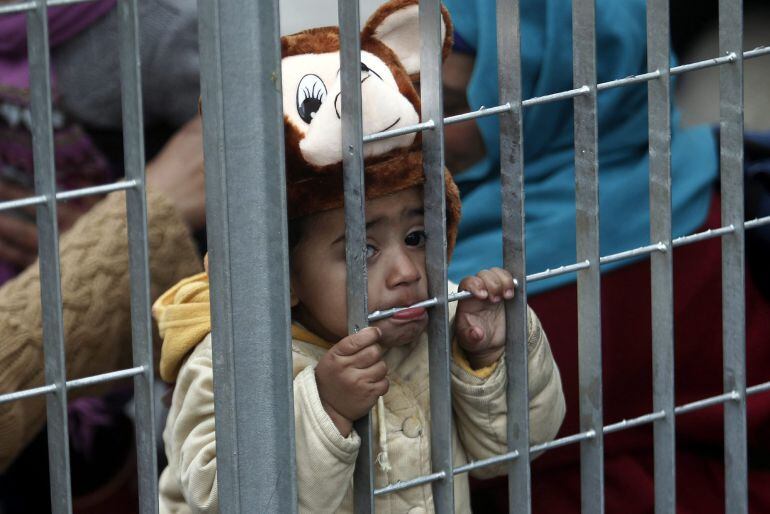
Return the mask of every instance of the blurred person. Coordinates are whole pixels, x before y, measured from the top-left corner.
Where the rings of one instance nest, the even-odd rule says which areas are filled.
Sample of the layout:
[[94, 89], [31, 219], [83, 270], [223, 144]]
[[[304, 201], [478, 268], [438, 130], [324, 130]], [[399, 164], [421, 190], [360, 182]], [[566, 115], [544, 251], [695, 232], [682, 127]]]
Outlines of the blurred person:
[[[676, 98], [682, 112], [682, 121], [684, 125], [708, 123], [713, 124], [719, 123], [719, 85], [720, 67], [711, 67], [682, 75], [677, 84]], [[747, 132], [760, 131], [770, 131], [770, 89], [766, 86], [770, 80], [770, 57], [763, 56], [744, 60], [744, 127]], [[719, 31], [717, 13], [715, 12], [700, 24], [695, 24], [694, 30], [680, 54], [685, 62], [694, 62], [710, 59], [719, 54]], [[755, 2], [747, 1], [744, 7], [744, 18], [743, 49], [748, 50], [770, 45], [770, 6], [765, 2]], [[695, 4], [685, 4], [684, 8], [691, 12], [696, 9]]]
[[[123, 174], [121, 130], [122, 124], [118, 17], [116, 0], [98, 0], [82, 4], [48, 8], [52, 84], [54, 152], [57, 186], [61, 191], [111, 182]], [[144, 120], [149, 138], [146, 142], [150, 157], [168, 136], [159, 141], [151, 136], [178, 128], [194, 116], [199, 92], [199, 63], [197, 45], [197, 12], [195, 4], [181, 0], [146, 0], [139, 3], [140, 48]], [[27, 50], [26, 14], [0, 15], [0, 200], [32, 194], [33, 174], [29, 77]], [[23, 212], [0, 212], [0, 284], [30, 264], [37, 256], [36, 228], [29, 215]], [[92, 196], [59, 205], [60, 230], [65, 230], [95, 202]]]
[[[528, 274], [575, 262], [575, 231], [573, 102], [568, 100], [528, 107], [523, 112], [527, 270]], [[649, 219], [647, 92], [645, 84], [602, 91], [598, 95], [601, 256], [650, 244]], [[645, 257], [602, 266], [601, 322], [603, 366], [604, 424], [652, 412], [651, 314], [650, 265]], [[719, 238], [673, 250], [676, 405], [722, 394], [721, 253]], [[502, 264], [499, 122], [496, 116], [445, 127], [448, 167], [465, 168], [454, 175], [462, 194], [464, 214], [449, 275], [455, 279], [475, 268]], [[498, 105], [495, 0], [446, 0], [455, 24], [455, 53], [447, 61], [444, 71], [446, 115]], [[672, 221], [674, 237], [719, 227], [718, 149], [710, 127], [681, 128], [676, 105], [672, 112]], [[525, 0], [521, 4], [522, 83], [523, 99], [573, 89], [571, 3], [567, 0]], [[677, 502], [684, 512], [721, 512], [724, 506], [723, 417], [720, 405], [677, 417]], [[529, 301], [542, 320], [564, 379], [567, 413], [560, 437], [579, 432], [576, 279], [574, 273], [528, 284]], [[605, 504], [608, 512], [651, 512], [653, 508], [653, 472], [652, 425], [605, 436]], [[597, 75], [600, 82], [646, 72], [645, 1], [597, 1]], [[580, 508], [579, 444], [550, 451], [532, 465], [533, 512], [578, 512]], [[770, 511], [770, 449], [766, 435], [770, 429], [770, 396], [758, 394], [748, 399], [749, 486], [751, 511]], [[746, 273], [747, 385], [770, 380], [770, 304], [762, 297], [751, 274]], [[503, 481], [475, 484], [474, 507], [481, 512], [507, 512], [507, 491]]]
[[[53, 138], [57, 188], [67, 190], [111, 182], [123, 175], [121, 98], [117, 1], [99, 0], [90, 3], [48, 8], [48, 21], [51, 58]], [[173, 130], [195, 115], [198, 94], [197, 5], [181, 0], [149, 0], [138, 2], [146, 151], [151, 158]], [[133, 454], [133, 426], [125, 412], [131, 400], [131, 387], [126, 381], [86, 392], [105, 396], [88, 396], [76, 391], [69, 405], [71, 463], [76, 511], [87, 512], [85, 505], [128, 476], [125, 471]], [[0, 16], [0, 201], [34, 196], [26, 14]], [[179, 214], [186, 220], [187, 230], [201, 233], [203, 226], [203, 182], [200, 158], [200, 120], [194, 120], [177, 135], [174, 142], [152, 163], [148, 181], [148, 204], [150, 222], [163, 227], [150, 227], [151, 249], [183, 240], [174, 227]], [[86, 265], [121, 251], [112, 276], [74, 274], [78, 277], [102, 280], [94, 284], [75, 282], [64, 288], [65, 323], [71, 306], [82, 300], [92, 287], [112, 285], [108, 292], [124, 297], [113, 305], [114, 313], [97, 303], [102, 315], [109, 315], [109, 323], [96, 326], [78, 316], [72, 342], [84, 339], [79, 331], [115, 334], [117, 338], [83, 353], [68, 345], [77, 355], [67, 355], [69, 376], [92, 375], [92, 369], [111, 370], [126, 364], [125, 355], [130, 356], [130, 341], [125, 332], [128, 328], [128, 283], [125, 241], [121, 247], [111, 236], [98, 245], [81, 234], [61, 241], [70, 240], [83, 252]], [[47, 458], [45, 433], [40, 431], [43, 412], [30, 407], [32, 417], [20, 423], [3, 439], [13, 453], [0, 453], [0, 503], [6, 512], [34, 510], [38, 500], [42, 511], [48, 508], [48, 497], [29, 493], [30, 477], [39, 477]], [[0, 284], [34, 263], [38, 252], [34, 208], [0, 212]], [[108, 197], [90, 219], [90, 232], [100, 234], [104, 229], [116, 237], [121, 233], [116, 217], [124, 216], [121, 192]], [[64, 233], [102, 197], [86, 197], [56, 205], [60, 232]], [[151, 265], [162, 262], [163, 271], [153, 269], [160, 284], [173, 283], [180, 273], [174, 266], [192, 270], [186, 248], [180, 250], [181, 263], [168, 263], [172, 254], [151, 255]], [[25, 327], [28, 340], [14, 339], [2, 349], [24, 348], [22, 364], [39, 353], [40, 333]], [[15, 384], [22, 388], [41, 379], [42, 368], [31, 366]], [[17, 281], [8, 291], [16, 302], [19, 294], [40, 294]], [[15, 420], [29, 409], [7, 406]], [[169, 217], [169, 200], [157, 199], [163, 194], [170, 195], [176, 215]], [[9, 466], [7, 461], [23, 446], [27, 450]], [[0, 393], [14, 390], [14, 384], [0, 383]], [[153, 283], [153, 295], [167, 287]], [[67, 285], [67, 269], [62, 264], [63, 284]], [[28, 270], [24, 283], [37, 280]], [[37, 299], [19, 305], [40, 306]], [[7, 372], [13, 376], [18, 369], [12, 365]], [[74, 312], [92, 313], [80, 306]], [[111, 323], [123, 324], [118, 332]]]
[[[61, 237], [60, 253], [66, 369], [68, 380], [131, 367], [131, 339], [128, 249], [124, 192], [113, 192], [86, 213]], [[201, 227], [204, 217], [204, 202], [201, 119], [194, 119], [179, 132], [147, 167], [148, 244], [152, 299], [182, 278], [201, 269], [200, 258], [191, 232]], [[45, 437], [36, 437], [45, 426], [45, 396], [0, 404], [0, 493], [0, 507], [4, 513], [31, 511], [41, 501], [40, 509], [48, 503], [48, 496], [38, 491], [46, 456]], [[37, 387], [44, 384], [39, 268], [37, 262], [0, 288], [0, 332], [4, 337], [0, 348], [0, 392], [4, 393]], [[93, 491], [84, 486], [117, 477], [129, 481], [133, 478], [120, 471], [131, 464], [133, 433], [124, 434], [129, 445], [126, 449], [116, 442], [119, 432], [103, 430], [110, 427], [110, 401], [99, 406], [88, 400], [70, 413], [72, 463], [82, 465], [73, 469], [73, 485], [76, 508], [80, 491], [81, 512], [92, 503], [86, 496]], [[109, 444], [112, 452], [125, 452], [123, 461], [111, 452], [96, 453], [94, 442], [84, 431], [103, 432], [101, 442]], [[102, 393], [116, 385], [112, 383], [91, 388], [70, 390], [69, 399]], [[30, 458], [15, 460], [34, 438], [41, 461]], [[98, 476], [98, 464], [114, 466], [106, 476]], [[24, 495], [32, 482], [36, 484], [36, 497]], [[129, 508], [137, 499], [129, 497]]]

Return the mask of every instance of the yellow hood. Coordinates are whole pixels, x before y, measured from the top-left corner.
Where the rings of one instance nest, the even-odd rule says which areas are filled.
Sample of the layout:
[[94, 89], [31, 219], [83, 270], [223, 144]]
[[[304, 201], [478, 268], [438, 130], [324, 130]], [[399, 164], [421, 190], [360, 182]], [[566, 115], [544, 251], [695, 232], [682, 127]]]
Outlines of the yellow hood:
[[[185, 357], [211, 331], [209, 281], [207, 273], [204, 272], [182, 280], [162, 295], [153, 305], [153, 314], [158, 324], [160, 335], [163, 340], [159, 369], [161, 378], [168, 382], [174, 382]], [[292, 326], [292, 337], [327, 349], [333, 346], [295, 322]]]
[[174, 382], [183, 361], [186, 356], [211, 330], [209, 299], [209, 282], [207, 274], [203, 272], [182, 280], [157, 299], [153, 306], [153, 315], [157, 321], [161, 337], [163, 341], [159, 369], [161, 378], [168, 382]]

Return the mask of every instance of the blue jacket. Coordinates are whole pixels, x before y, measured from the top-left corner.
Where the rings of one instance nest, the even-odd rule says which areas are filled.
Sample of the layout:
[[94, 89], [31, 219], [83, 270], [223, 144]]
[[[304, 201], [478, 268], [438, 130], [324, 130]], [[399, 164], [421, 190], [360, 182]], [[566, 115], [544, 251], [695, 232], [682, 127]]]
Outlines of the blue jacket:
[[[575, 262], [575, 229], [573, 103], [569, 100], [529, 107], [524, 112], [524, 147], [527, 274]], [[600, 238], [602, 256], [649, 244], [648, 130], [647, 87], [643, 84], [601, 91], [598, 95], [599, 144]], [[501, 204], [499, 166], [498, 117], [487, 117], [478, 120], [487, 152], [485, 159], [455, 177], [462, 193], [463, 216], [449, 274], [454, 281], [485, 267], [502, 264]], [[524, 99], [572, 89], [572, 36], [570, 0], [521, 0], [522, 84]], [[672, 197], [674, 237], [691, 233], [705, 221], [718, 164], [716, 145], [708, 127], [682, 129], [676, 109], [672, 107]], [[597, 0], [597, 81], [601, 82], [646, 72], [645, 0]], [[444, 0], [455, 25], [455, 31], [476, 53], [476, 62], [467, 95], [472, 109], [498, 105], [495, 0]], [[535, 293], [574, 281], [574, 273], [530, 284], [529, 293]], [[630, 263], [625, 261], [603, 267], [603, 271]]]

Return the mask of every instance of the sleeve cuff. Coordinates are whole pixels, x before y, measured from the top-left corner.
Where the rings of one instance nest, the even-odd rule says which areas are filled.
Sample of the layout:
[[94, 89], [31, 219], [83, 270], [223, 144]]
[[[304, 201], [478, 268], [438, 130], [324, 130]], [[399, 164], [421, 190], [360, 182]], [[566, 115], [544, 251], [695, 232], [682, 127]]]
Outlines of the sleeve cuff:
[[[314, 426], [308, 427], [315, 431], [325, 447], [340, 460], [351, 463], [355, 461], [361, 441], [359, 436], [353, 429], [348, 437], [343, 437], [321, 403], [315, 378], [315, 367], [309, 366], [295, 377], [295, 389], [299, 394], [295, 395], [295, 402], [301, 403], [301, 408], [309, 414], [307, 421]], [[300, 423], [296, 419], [294, 423]]]
[[452, 339], [452, 357], [457, 366], [471, 375], [477, 378], [484, 380], [490, 377], [497, 368], [499, 361], [495, 362], [488, 366], [478, 369], [474, 369], [470, 364], [464, 352], [455, 339]]

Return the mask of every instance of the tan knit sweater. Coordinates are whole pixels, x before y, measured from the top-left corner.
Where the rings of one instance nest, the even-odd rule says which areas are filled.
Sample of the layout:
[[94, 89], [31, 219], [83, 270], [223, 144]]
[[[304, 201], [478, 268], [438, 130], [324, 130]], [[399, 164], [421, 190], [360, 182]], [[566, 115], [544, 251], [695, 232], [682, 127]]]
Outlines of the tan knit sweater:
[[[108, 196], [82, 217], [60, 240], [64, 334], [67, 377], [71, 379], [107, 372], [131, 366], [130, 304], [125, 199], [123, 191]], [[0, 394], [36, 387], [44, 384], [39, 268], [36, 263], [0, 288]], [[148, 191], [148, 239], [151, 279], [151, 295], [153, 300], [182, 278], [200, 271], [201, 261], [187, 228], [168, 200], [157, 194]], [[0, 404], [0, 472], [4, 471], [45, 424], [45, 397], [37, 397]], [[70, 391], [70, 397], [95, 391], [78, 389]]]

